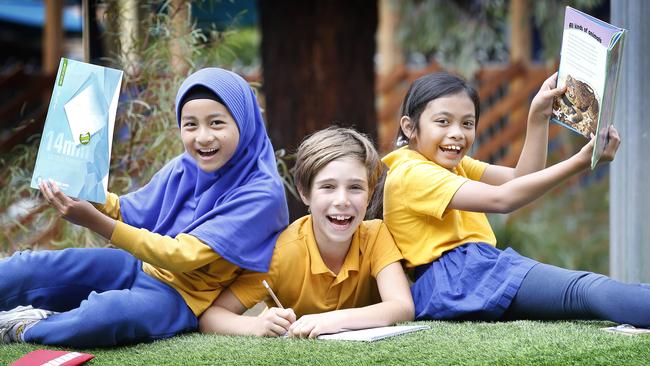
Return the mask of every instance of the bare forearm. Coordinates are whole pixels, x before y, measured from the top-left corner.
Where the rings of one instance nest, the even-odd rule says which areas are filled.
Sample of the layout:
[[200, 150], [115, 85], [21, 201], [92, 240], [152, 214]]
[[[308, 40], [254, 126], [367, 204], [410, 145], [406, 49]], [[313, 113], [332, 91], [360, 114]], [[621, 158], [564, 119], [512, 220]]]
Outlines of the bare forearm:
[[260, 321], [259, 318], [243, 315], [239, 315], [222, 308], [214, 306], [211, 306], [201, 317], [199, 323], [199, 328], [202, 333], [210, 333], [226, 335], [258, 335], [255, 330], [256, 328], [256, 323]]
[[587, 168], [589, 164], [589, 162], [577, 155], [550, 167], [512, 180], [496, 188], [503, 192], [503, 197], [504, 204], [500, 212], [511, 212], [531, 202], [561, 183], [573, 175]]
[[535, 172], [542, 169], [546, 166], [548, 142], [548, 129], [549, 131], [548, 121], [544, 121], [538, 116], [534, 115], [530, 115], [524, 144], [515, 171], [515, 177], [518, 177]]
[[373, 327], [389, 326], [399, 322], [410, 321], [414, 319], [414, 310], [412, 304], [402, 302], [393, 300], [394, 301], [386, 301], [360, 308], [345, 309], [336, 311], [340, 317], [340, 328], [347, 329], [361, 329]]
[[116, 224], [116, 220], [98, 211], [97, 213], [91, 221], [86, 227], [96, 232], [105, 238], [109, 240], [114, 232]]

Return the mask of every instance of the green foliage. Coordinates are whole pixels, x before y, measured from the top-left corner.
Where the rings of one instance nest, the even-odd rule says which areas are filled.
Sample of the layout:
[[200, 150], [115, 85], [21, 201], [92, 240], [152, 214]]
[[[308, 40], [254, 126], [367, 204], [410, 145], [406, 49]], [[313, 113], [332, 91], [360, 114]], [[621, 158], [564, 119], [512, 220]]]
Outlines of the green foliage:
[[522, 210], [513, 214], [505, 220], [502, 215], [491, 215], [490, 219], [500, 247], [510, 246], [521, 254], [542, 262], [565, 268], [593, 271], [599, 273], [608, 273], [609, 229], [609, 205], [608, 194], [609, 184], [606, 178], [582, 188], [578, 185], [562, 191], [550, 193]]
[[[467, 78], [471, 78], [481, 65], [491, 62], [506, 62], [508, 58], [508, 39], [510, 32], [508, 21], [508, 1], [502, 0], [455, 1], [437, 0], [407, 0], [400, 3], [400, 20], [399, 34], [406, 52], [410, 54], [422, 54], [427, 60], [434, 59], [446, 68], [456, 70]], [[548, 1], [529, 1], [532, 21], [539, 28], [543, 43], [543, 54], [546, 61], [553, 61], [558, 57], [564, 18], [564, 6], [568, 5], [587, 11], [600, 4], [603, 0], [550, 0]]]
[[446, 68], [458, 70], [469, 78], [484, 63], [491, 60], [502, 61], [507, 61], [506, 38], [506, 14], [507, 2], [503, 0], [468, 2], [437, 0], [407, 0], [400, 8], [401, 17], [399, 34], [405, 50], [409, 53], [419, 53], [436, 60]]
[[[508, 322], [444, 322], [436, 321], [412, 323], [430, 325], [431, 329], [370, 343], [362, 342], [327, 341], [205, 335], [197, 333], [179, 336], [166, 340], [126, 347], [83, 350], [96, 356], [91, 365], [347, 365], [576, 365], [644, 365], [650, 357], [650, 336], [627, 336], [605, 332], [599, 329], [613, 324], [608, 322], [575, 321], [551, 322], [520, 321]], [[44, 347], [40, 345], [22, 344], [0, 345], [0, 364], [10, 364], [26, 353]]]
[[200, 63], [207, 65], [228, 65], [228, 68], [234, 71], [241, 71], [248, 72], [257, 69], [260, 65], [260, 57], [259, 53], [261, 38], [258, 28], [248, 27], [235, 30], [218, 31], [215, 27], [209, 30], [208, 43], [207, 47], [212, 52], [202, 52]]

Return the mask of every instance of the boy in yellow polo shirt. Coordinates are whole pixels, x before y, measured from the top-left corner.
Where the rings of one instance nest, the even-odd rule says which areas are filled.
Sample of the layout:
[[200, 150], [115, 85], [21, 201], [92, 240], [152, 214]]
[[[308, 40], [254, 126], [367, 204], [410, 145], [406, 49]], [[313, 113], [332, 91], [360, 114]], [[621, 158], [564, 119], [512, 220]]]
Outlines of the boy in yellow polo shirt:
[[[313, 134], [300, 145], [296, 156], [295, 182], [303, 202], [309, 206], [311, 214], [296, 220], [278, 238], [268, 273], [245, 271], [215, 301], [200, 319], [200, 328], [202, 332], [239, 335], [278, 336], [286, 333], [290, 336], [312, 338], [324, 333], [332, 333], [347, 329], [357, 329], [388, 325], [413, 319], [414, 309], [408, 283], [400, 263], [402, 257], [385, 225], [379, 220], [363, 221], [372, 191], [381, 172], [381, 162], [371, 142], [363, 135], [351, 129], [329, 128]], [[257, 317], [241, 315], [246, 309], [265, 299], [269, 309]], [[261, 281], [265, 279], [278, 297], [280, 305], [271, 300]]]

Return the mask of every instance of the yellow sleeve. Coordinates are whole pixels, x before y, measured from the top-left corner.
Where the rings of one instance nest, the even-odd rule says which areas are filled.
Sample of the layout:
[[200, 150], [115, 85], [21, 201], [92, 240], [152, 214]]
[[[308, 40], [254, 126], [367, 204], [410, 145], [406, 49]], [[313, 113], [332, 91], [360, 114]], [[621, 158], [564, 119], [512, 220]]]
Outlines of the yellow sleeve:
[[212, 262], [220, 257], [214, 250], [195, 237], [187, 234], [179, 234], [174, 238], [151, 232], [145, 229], [139, 229], [118, 220], [111, 238], [111, 242], [118, 247], [128, 251], [136, 257], [152, 265], [174, 272], [188, 272]]
[[400, 198], [405, 206], [416, 214], [431, 216], [441, 220], [449, 203], [457, 191], [468, 179], [453, 173], [442, 167], [432, 163], [422, 162], [413, 165], [406, 169], [398, 183], [403, 186], [400, 191], [403, 193]]
[[472, 180], [476, 181], [480, 181], [481, 178], [486, 169], [489, 164], [472, 158], [465, 155], [461, 161], [461, 165], [467, 177]]
[[114, 219], [119, 221], [123, 221], [120, 211], [119, 196], [113, 193], [108, 192], [107, 196], [106, 203], [102, 205], [103, 204], [93, 204], [99, 211], [108, 216]]
[[270, 299], [270, 295], [266, 289], [262, 284], [262, 280], [266, 280], [271, 289], [273, 289], [278, 297], [280, 297], [277, 286], [277, 279], [284, 261], [290, 258], [286, 255], [292, 254], [282, 250], [283, 245], [276, 244], [268, 272], [255, 272], [248, 270], [244, 270], [235, 280], [232, 284], [228, 287], [238, 299], [246, 308], [250, 308], [262, 301]]
[[376, 278], [379, 273], [387, 266], [395, 262], [398, 262], [404, 258], [396, 245], [392, 236], [384, 223], [378, 220], [380, 223], [379, 229], [376, 236], [370, 236], [375, 238], [370, 254], [371, 256], [371, 275]]
[[276, 284], [276, 279], [280, 271], [280, 268], [283, 257], [286, 257], [287, 251], [282, 255], [280, 248], [276, 244], [268, 272], [255, 272], [248, 270], [244, 270], [229, 287], [232, 292], [245, 307], [250, 308], [262, 301], [269, 299], [270, 295], [266, 289], [262, 284], [262, 280], [266, 280], [271, 289], [275, 290], [277, 296], [280, 297]]
[[245, 270], [243, 273], [238, 276], [232, 284], [228, 287], [237, 298], [246, 308], [250, 308], [262, 301], [266, 300], [269, 296], [267, 291], [262, 284], [261, 280], [266, 280], [269, 285], [273, 290], [274, 286], [274, 282], [267, 273]]

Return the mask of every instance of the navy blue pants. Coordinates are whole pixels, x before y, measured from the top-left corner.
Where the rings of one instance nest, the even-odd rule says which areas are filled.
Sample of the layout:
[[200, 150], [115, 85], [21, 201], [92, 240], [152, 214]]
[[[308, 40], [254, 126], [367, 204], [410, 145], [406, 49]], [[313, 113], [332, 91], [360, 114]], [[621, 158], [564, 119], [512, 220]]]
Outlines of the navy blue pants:
[[524, 278], [517, 293], [503, 318], [512, 320], [517, 319], [596, 319], [609, 320], [619, 323], [625, 323], [641, 327], [650, 327], [650, 284], [626, 284], [611, 279], [603, 275], [587, 272], [569, 270], [550, 265], [540, 263], [531, 268]]
[[0, 260], [0, 311], [12, 309], [20, 305], [31, 305], [35, 307], [60, 312], [36, 323], [24, 333], [24, 338], [26, 342], [82, 348], [93, 347], [103, 347], [149, 341], [170, 337], [176, 334], [196, 330], [199, 321], [176, 290], [142, 271], [142, 262], [125, 251], [105, 248], [75, 248], [56, 251], [30, 251], [18, 252], [8, 258]]

